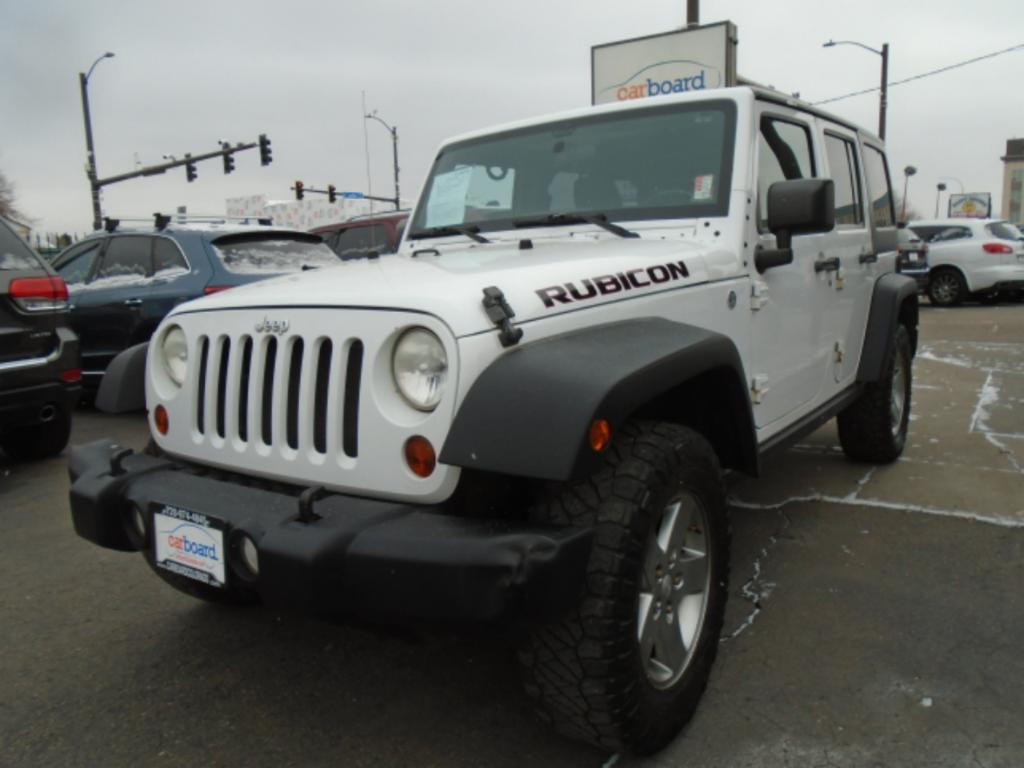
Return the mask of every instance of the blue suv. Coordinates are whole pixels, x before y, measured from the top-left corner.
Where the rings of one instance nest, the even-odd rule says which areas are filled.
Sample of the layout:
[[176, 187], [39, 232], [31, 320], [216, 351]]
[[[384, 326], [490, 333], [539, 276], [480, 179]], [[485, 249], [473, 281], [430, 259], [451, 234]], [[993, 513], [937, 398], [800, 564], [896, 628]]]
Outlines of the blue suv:
[[162, 319], [174, 306], [197, 297], [280, 274], [339, 264], [340, 260], [316, 235], [264, 225], [248, 225], [230, 222], [173, 224], [165, 217], [158, 217], [153, 229], [120, 229], [115, 222], [66, 249], [52, 263], [67, 285], [69, 293], [70, 325], [80, 338], [84, 389], [96, 390], [110, 361], [122, 350], [147, 340]]

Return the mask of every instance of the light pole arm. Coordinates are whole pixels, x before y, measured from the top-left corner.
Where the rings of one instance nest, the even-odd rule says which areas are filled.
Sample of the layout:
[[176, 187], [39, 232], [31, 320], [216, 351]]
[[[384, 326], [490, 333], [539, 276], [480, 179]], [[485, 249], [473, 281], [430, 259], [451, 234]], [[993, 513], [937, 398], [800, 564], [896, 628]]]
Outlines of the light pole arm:
[[395, 192], [394, 201], [395, 208], [397, 211], [400, 207], [399, 180], [398, 145], [397, 127], [389, 124], [373, 112], [365, 115], [364, 117], [370, 119], [374, 119], [383, 125], [391, 135], [393, 146], [393, 163]]

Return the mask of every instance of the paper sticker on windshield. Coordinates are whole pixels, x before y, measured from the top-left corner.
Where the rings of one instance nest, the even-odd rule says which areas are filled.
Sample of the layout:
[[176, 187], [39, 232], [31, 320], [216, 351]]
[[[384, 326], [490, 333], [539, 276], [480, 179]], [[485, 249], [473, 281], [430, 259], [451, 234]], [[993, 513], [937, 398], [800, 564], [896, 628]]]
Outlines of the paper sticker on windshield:
[[434, 176], [428, 200], [426, 215], [426, 227], [441, 227], [463, 223], [467, 195], [473, 171], [472, 167], [463, 167], [452, 171]]
[[694, 181], [693, 201], [713, 199], [713, 188], [714, 174], [697, 176]]

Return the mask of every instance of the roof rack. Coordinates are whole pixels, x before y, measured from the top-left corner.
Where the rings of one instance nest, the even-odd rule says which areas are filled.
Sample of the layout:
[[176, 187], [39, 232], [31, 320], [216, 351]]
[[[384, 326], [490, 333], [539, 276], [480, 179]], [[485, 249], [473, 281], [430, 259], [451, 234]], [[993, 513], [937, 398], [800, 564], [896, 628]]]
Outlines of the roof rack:
[[155, 211], [151, 218], [133, 217], [123, 217], [117, 218], [103, 217], [104, 230], [109, 233], [115, 232], [123, 223], [136, 222], [151, 223], [156, 231], [164, 231], [169, 225], [176, 224], [205, 223], [205, 224], [232, 223], [266, 226], [274, 226], [272, 217], [182, 214], [166, 214]]

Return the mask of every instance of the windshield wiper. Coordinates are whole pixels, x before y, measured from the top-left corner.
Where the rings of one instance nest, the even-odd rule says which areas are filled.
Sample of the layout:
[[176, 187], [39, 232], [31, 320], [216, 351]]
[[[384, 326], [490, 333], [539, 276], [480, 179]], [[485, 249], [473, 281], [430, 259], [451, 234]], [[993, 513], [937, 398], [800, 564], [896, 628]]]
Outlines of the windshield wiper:
[[453, 235], [462, 235], [471, 239], [479, 243], [491, 243], [489, 239], [479, 234], [479, 227], [471, 225], [447, 225], [445, 226], [438, 226], [411, 232], [409, 236], [413, 239], [448, 236]]
[[609, 221], [605, 214], [570, 214], [558, 213], [540, 217], [519, 219], [513, 221], [513, 226], [517, 228], [544, 226], [556, 226], [580, 223], [587, 223], [595, 225], [624, 238], [638, 238], [639, 234]]

